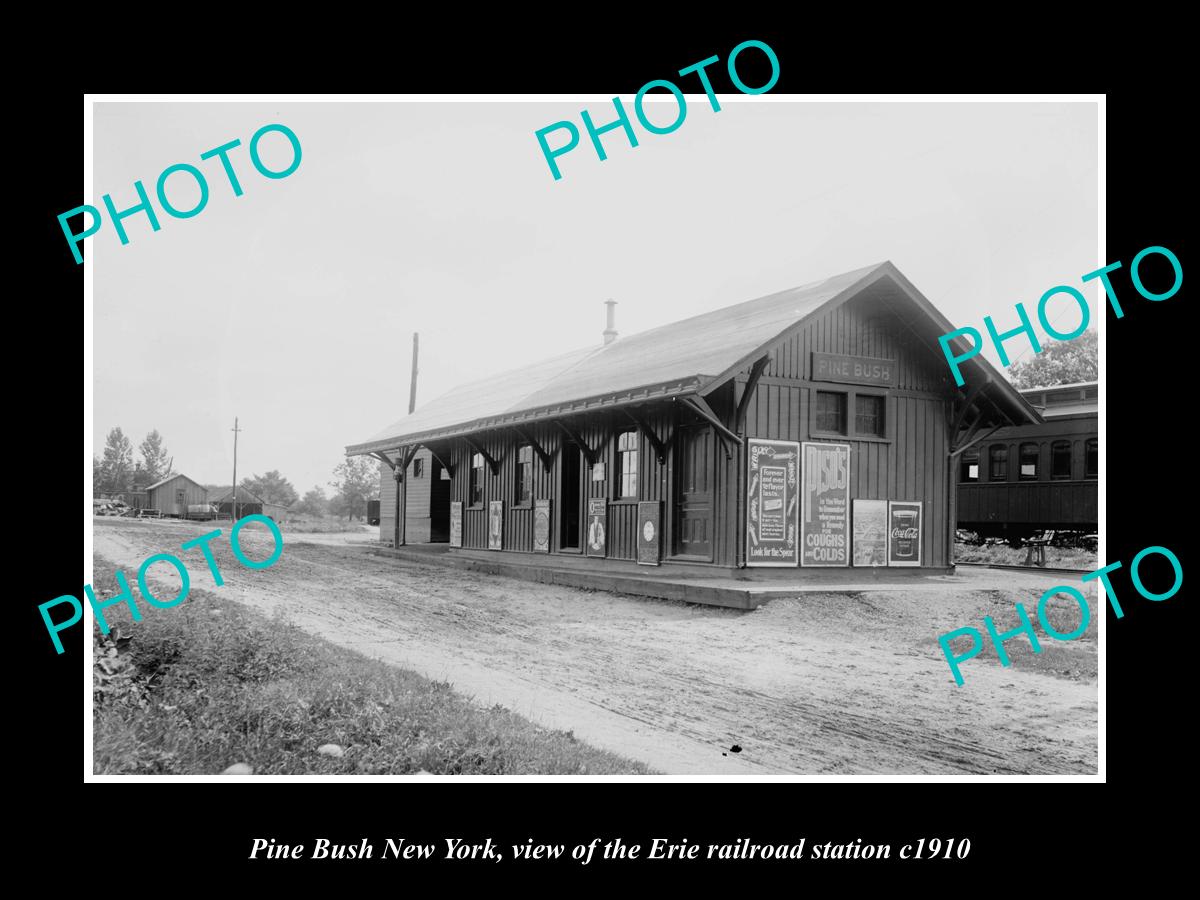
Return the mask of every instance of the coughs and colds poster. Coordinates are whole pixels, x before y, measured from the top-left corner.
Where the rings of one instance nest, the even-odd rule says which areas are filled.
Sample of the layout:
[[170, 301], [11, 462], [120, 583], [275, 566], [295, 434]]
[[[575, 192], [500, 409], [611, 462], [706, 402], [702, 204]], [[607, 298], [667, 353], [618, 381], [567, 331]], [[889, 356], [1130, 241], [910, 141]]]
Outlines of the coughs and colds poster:
[[801, 488], [801, 566], [849, 566], [850, 523], [849, 480], [851, 447], [847, 444], [817, 443], [804, 442], [802, 446]]
[[922, 501], [889, 501], [888, 563], [891, 566], [920, 566], [922, 552], [921, 541], [922, 519]]
[[606, 556], [606, 510], [607, 502], [605, 498], [588, 498], [588, 515], [586, 556], [602, 557]]
[[853, 566], [887, 566], [888, 514], [888, 500], [878, 500], [854, 499], [853, 504]]
[[504, 516], [503, 511], [504, 504], [502, 500], [489, 501], [488, 528], [488, 550], [502, 550], [502, 545]]
[[746, 565], [753, 566], [793, 567], [799, 564], [798, 532], [799, 468], [800, 446], [797, 442], [767, 440], [751, 438], [748, 442]]
[[462, 547], [463, 505], [462, 501], [455, 501], [450, 503], [450, 540], [449, 542], [451, 547]]

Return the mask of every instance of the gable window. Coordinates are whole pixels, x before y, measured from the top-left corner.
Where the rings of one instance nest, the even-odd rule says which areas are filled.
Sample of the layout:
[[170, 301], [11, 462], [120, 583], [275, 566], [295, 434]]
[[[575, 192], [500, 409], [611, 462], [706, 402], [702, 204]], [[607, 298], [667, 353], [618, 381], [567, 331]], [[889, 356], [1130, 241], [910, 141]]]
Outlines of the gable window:
[[1007, 470], [1008, 448], [1004, 445], [994, 445], [989, 448], [989, 482], [1000, 482], [1007, 481]]
[[533, 450], [531, 445], [525, 444], [518, 448], [516, 467], [515, 492], [514, 500], [517, 505], [530, 505], [532, 497], [533, 465]]
[[415, 478], [420, 478], [424, 477], [425, 471], [424, 465], [426, 461], [422, 458], [417, 458], [413, 460], [412, 467], [412, 476]]
[[483, 484], [484, 462], [482, 454], [476, 453], [472, 455], [468, 495], [471, 506], [482, 506], [483, 498]]
[[822, 391], [817, 390], [815, 394], [815, 431], [834, 434], [845, 435], [847, 427], [847, 396], [846, 392]]
[[1071, 469], [1071, 445], [1069, 441], [1061, 440], [1052, 442], [1051, 449], [1051, 479], [1070, 479], [1072, 474]]
[[884, 409], [885, 403], [885, 397], [881, 395], [866, 394], [858, 393], [855, 397], [855, 430], [856, 436], [864, 436], [885, 437]]
[[978, 449], [964, 452], [961, 457], [960, 470], [960, 482], [977, 482], [979, 479], [979, 467], [980, 455]]
[[638, 432], [632, 429], [619, 435], [617, 449], [617, 462], [618, 468], [616, 482], [619, 498], [636, 498], [638, 494]]
[[1091, 479], [1098, 478], [1098, 439], [1093, 438], [1086, 441], [1085, 470], [1085, 477]]
[[1038, 474], [1038, 466], [1039, 446], [1035, 443], [1021, 443], [1020, 448], [1019, 476], [1021, 480], [1037, 480]]

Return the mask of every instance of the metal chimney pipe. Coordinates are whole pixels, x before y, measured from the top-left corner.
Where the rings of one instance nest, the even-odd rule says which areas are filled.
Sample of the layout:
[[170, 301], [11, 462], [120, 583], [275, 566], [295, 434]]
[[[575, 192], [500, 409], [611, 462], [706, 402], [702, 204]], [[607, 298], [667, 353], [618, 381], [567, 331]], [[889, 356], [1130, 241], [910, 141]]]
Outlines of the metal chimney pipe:
[[610, 299], [605, 301], [607, 309], [607, 326], [605, 331], [603, 332], [604, 344], [607, 345], [613, 342], [617, 338], [618, 333], [615, 329], [615, 311], [616, 301]]

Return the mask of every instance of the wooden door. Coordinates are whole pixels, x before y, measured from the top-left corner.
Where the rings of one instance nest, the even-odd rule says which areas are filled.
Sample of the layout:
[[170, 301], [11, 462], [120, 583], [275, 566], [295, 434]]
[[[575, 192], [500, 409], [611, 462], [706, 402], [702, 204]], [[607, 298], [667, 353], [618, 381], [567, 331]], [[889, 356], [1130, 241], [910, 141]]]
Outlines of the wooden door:
[[674, 536], [674, 555], [711, 561], [713, 557], [715, 449], [715, 431], [709, 424], [693, 424], [679, 427], [675, 445]]

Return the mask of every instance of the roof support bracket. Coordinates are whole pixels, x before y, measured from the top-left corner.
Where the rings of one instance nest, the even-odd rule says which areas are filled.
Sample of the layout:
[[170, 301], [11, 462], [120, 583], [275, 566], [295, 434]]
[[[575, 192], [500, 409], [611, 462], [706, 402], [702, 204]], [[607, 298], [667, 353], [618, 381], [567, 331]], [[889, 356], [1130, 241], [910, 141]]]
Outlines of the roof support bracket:
[[753, 396], [763, 372], [771, 359], [771, 355], [767, 354], [755, 361], [750, 373], [742, 396], [737, 406], [735, 421], [735, 429], [739, 434], [744, 433], [746, 415], [751, 396]]
[[384, 453], [377, 451], [368, 454], [371, 456], [386, 464], [391, 469], [395, 470], [395, 463]]
[[963, 444], [963, 445], [949, 453], [949, 458], [952, 459], [989, 437], [1005, 425], [1003, 423], [997, 425], [985, 433]]
[[640, 410], [624, 407], [623, 410], [626, 416], [637, 426], [654, 447], [659, 465], [665, 465], [668, 447], [658, 437], [656, 431], [652, 428], [641, 414]]
[[587, 460], [589, 465], [594, 465], [596, 461], [597, 451], [590, 447], [576, 428], [561, 419], [556, 419], [555, 424], [572, 440], [579, 445]]
[[499, 463], [489, 454], [485, 448], [469, 436], [463, 436], [463, 439], [473, 451], [480, 454], [488, 464], [493, 476], [499, 475]]
[[960, 430], [970, 410], [975, 407], [981, 394], [992, 383], [990, 374], [981, 382], [975, 384], [968, 392], [957, 415], [951, 431], [950, 437], [952, 444], [957, 438]]
[[519, 426], [513, 426], [513, 430], [527, 443], [531, 446], [541, 461], [546, 472], [550, 472], [552, 467], [551, 455], [547, 452], [535, 438]]
[[437, 460], [442, 467], [452, 479], [454, 477], [455, 467], [446, 463], [442, 457], [433, 448], [429, 447], [430, 452], [433, 458]]
[[741, 437], [727, 427], [706, 402], [701, 398], [693, 396], [682, 397], [682, 402], [687, 405], [715, 427], [724, 440], [727, 460], [732, 458], [731, 446], [740, 446], [742, 442]]

